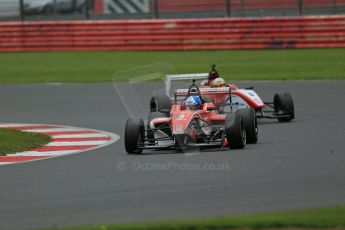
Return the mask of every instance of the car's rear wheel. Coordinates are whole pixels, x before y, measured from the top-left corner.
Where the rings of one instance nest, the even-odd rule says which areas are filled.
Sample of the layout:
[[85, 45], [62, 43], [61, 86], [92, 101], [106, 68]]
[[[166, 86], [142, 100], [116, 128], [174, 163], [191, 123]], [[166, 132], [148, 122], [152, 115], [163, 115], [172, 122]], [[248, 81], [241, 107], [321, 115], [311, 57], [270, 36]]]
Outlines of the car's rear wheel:
[[231, 149], [242, 149], [245, 147], [246, 143], [246, 131], [244, 127], [243, 120], [243, 119], [239, 111], [235, 111], [237, 112], [228, 113], [226, 116], [225, 123], [225, 127], [226, 137], [230, 145], [229, 145]]
[[[279, 93], [275, 94], [274, 99], [274, 112], [279, 122], [286, 122], [290, 121], [295, 118], [294, 109], [294, 104], [291, 96], [290, 93], [286, 92], [284, 93]], [[284, 115], [283, 116], [285, 117], [278, 117], [280, 116]]]
[[246, 143], [250, 144], [257, 143], [258, 139], [258, 127], [256, 115], [255, 110], [251, 108], [247, 108], [245, 109], [240, 109], [239, 111], [243, 119], [244, 129], [245, 127], [246, 133]]
[[128, 154], [137, 154], [142, 153], [142, 149], [138, 148], [140, 147], [138, 146], [144, 142], [145, 129], [144, 131], [144, 123], [142, 119], [133, 119], [131, 118], [127, 120], [127, 121], [125, 129], [125, 148]]
[[171, 102], [168, 96], [164, 94], [160, 93], [161, 94], [157, 94], [152, 97], [150, 103], [150, 111], [153, 112], [160, 112], [165, 114], [168, 115], [170, 114], [171, 104]]

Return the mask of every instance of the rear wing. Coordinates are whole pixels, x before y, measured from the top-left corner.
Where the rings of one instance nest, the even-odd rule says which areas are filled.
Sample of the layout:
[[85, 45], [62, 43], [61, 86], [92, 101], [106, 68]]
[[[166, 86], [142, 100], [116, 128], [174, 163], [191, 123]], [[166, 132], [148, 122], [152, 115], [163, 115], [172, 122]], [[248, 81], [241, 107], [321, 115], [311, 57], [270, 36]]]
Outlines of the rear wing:
[[[201, 94], [228, 94], [231, 88], [227, 86], [223, 87], [200, 87], [199, 89]], [[178, 89], [174, 92], [178, 95], [176, 96], [183, 96], [188, 94], [188, 90], [190, 89]]]
[[166, 75], [165, 80], [165, 89], [167, 96], [171, 97], [170, 93], [171, 83], [172, 81], [187, 80], [199, 80], [208, 79], [209, 75], [209, 73], [196, 73], [192, 74], [184, 74], [170, 75]]

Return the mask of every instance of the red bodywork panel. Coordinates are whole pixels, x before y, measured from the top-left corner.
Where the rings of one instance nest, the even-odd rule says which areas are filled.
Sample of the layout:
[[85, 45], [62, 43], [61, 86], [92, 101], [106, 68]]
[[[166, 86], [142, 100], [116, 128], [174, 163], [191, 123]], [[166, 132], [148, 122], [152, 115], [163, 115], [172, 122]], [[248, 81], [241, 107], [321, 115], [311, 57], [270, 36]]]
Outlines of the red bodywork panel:
[[[220, 114], [215, 110], [208, 111], [207, 108], [210, 107], [214, 107], [214, 103], [204, 103], [203, 108], [198, 110], [195, 110], [188, 108], [181, 104], [176, 104], [172, 105], [170, 113], [170, 117], [166, 118], [157, 118], [152, 121], [154, 125], [157, 125], [165, 123], [170, 123], [171, 128], [174, 135], [184, 134], [188, 127], [191, 123], [191, 120], [198, 118], [207, 123], [211, 125], [213, 121], [222, 122], [225, 120], [225, 115]], [[187, 134], [193, 138], [194, 138], [196, 133], [193, 132], [193, 128]]]

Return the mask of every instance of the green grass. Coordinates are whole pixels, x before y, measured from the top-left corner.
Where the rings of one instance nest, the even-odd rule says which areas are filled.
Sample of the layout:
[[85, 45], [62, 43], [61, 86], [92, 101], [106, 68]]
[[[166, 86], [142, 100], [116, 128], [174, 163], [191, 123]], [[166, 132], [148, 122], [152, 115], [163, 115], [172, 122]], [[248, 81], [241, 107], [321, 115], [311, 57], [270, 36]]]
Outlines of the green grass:
[[24, 132], [19, 131], [0, 128], [0, 156], [3, 156], [7, 154], [12, 153], [19, 152], [32, 149], [37, 147], [42, 146], [50, 142], [50, 137], [48, 136], [34, 133]]
[[[345, 79], [345, 49], [303, 49], [269, 50], [223, 51], [172, 51], [168, 52], [152, 51], [148, 52], [144, 51], [118, 52], [47, 52], [25, 53], [0, 53], [0, 83], [25, 83], [48, 82], [84, 82], [88, 83], [97, 82], [111, 82], [114, 73], [124, 69], [134, 68], [139, 66], [163, 62], [172, 64], [178, 73], [208, 72], [210, 64], [216, 63], [219, 71], [223, 77], [229, 80], [301, 80], [324, 79]], [[127, 76], [124, 75], [115, 80], [123, 81], [127, 80]]]
[[335, 207], [286, 212], [259, 214], [254, 215], [229, 217], [209, 218], [205, 218], [197, 220], [171, 221], [164, 222], [148, 223], [119, 224], [107, 225], [90, 226], [70, 228], [62, 228], [65, 230], [113, 230], [119, 229], [124, 230], [162, 230], [160, 229], [168, 230], [203, 230], [218, 229], [241, 228], [250, 228], [254, 229], [271, 228], [296, 227], [307, 228], [322, 228], [345, 227], [345, 206], [338, 206]]

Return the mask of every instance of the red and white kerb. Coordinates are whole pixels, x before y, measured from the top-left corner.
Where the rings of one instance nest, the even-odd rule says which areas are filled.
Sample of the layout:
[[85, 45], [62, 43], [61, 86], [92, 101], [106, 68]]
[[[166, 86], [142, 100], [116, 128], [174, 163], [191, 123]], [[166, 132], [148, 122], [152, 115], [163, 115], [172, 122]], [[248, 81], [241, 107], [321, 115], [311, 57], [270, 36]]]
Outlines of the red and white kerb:
[[0, 165], [18, 163], [44, 159], [73, 154], [104, 147], [113, 143], [119, 139], [119, 136], [115, 134], [107, 132], [90, 129], [74, 127], [55, 125], [25, 124], [0, 124], [0, 128], [12, 129], [27, 132], [39, 133], [47, 135], [53, 138], [51, 142], [44, 146], [27, 151], [0, 156]]

